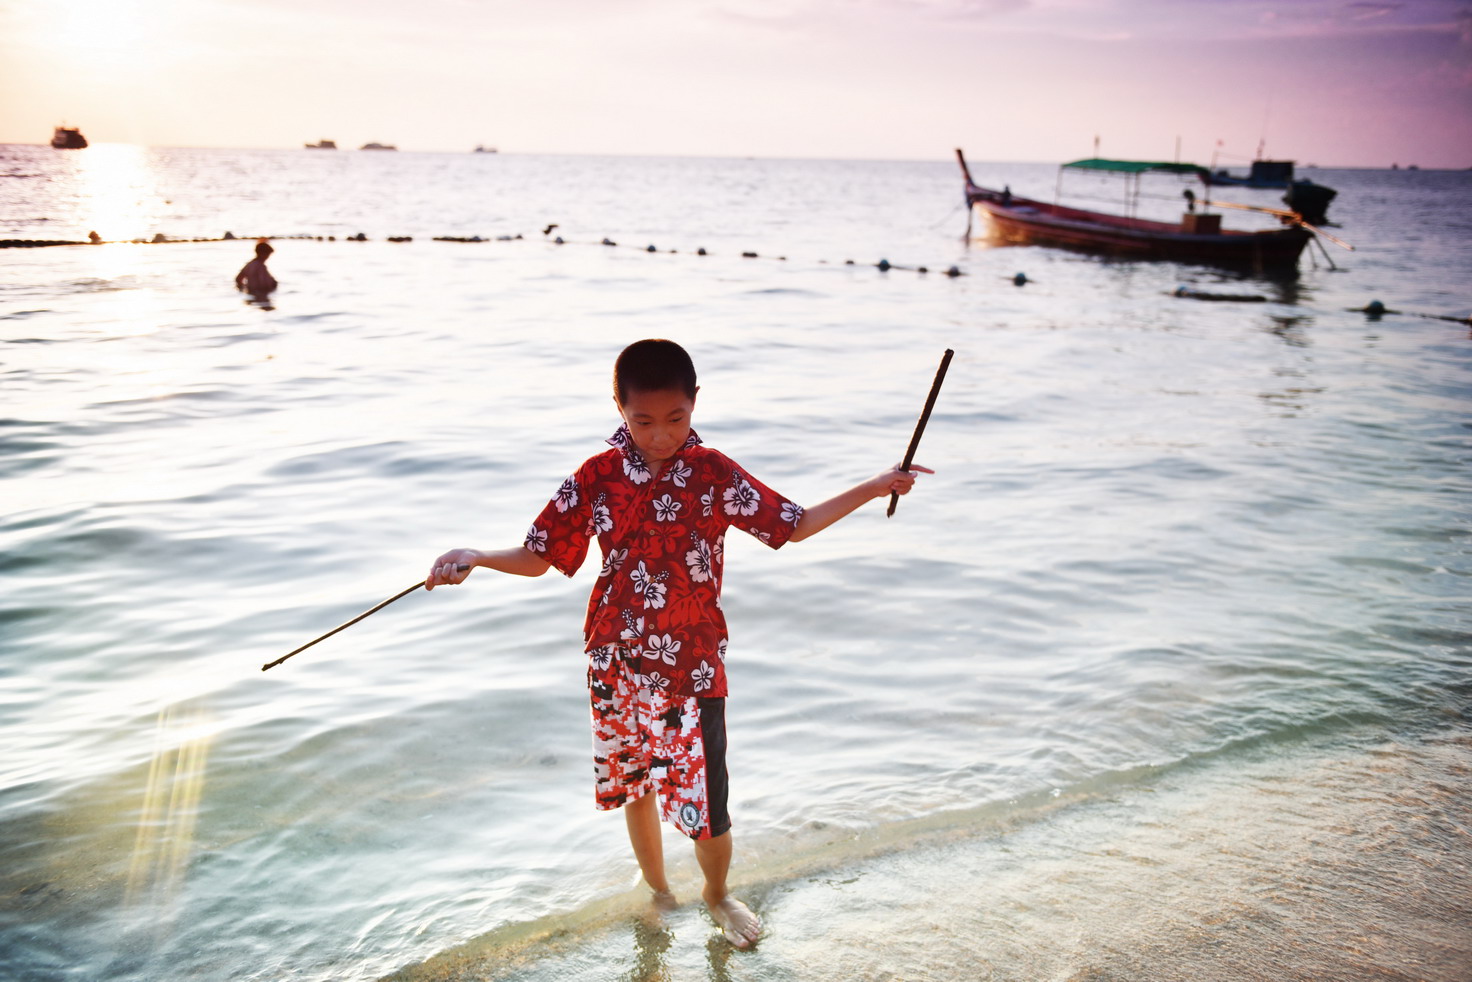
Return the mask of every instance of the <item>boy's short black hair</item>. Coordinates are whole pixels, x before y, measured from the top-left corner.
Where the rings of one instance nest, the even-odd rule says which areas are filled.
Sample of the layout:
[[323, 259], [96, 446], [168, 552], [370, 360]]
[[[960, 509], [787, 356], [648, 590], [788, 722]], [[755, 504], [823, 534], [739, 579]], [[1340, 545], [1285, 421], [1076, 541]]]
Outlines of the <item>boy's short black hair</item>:
[[257, 258], [264, 259], [270, 256], [275, 251], [266, 239], [257, 240], [255, 247], [255, 253]]
[[649, 391], [682, 390], [691, 400], [695, 398], [697, 386], [696, 370], [688, 353], [678, 343], [663, 339], [647, 339], [632, 343], [622, 351], [616, 360], [613, 377], [615, 396], [620, 406], [626, 404], [630, 391]]

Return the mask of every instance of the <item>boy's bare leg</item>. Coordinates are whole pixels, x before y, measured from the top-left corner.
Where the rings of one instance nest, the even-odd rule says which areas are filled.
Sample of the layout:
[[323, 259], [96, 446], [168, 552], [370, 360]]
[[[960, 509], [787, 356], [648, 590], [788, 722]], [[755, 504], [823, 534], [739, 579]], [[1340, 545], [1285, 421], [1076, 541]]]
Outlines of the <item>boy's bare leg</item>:
[[654, 793], [648, 793], [640, 798], [623, 806], [630, 842], [645, 881], [654, 892], [655, 906], [666, 910], [675, 908], [676, 902], [666, 879], [662, 847], [662, 835]]
[[695, 841], [696, 856], [705, 878], [703, 896], [710, 913], [728, 941], [739, 948], [746, 948], [756, 941], [760, 934], [760, 921], [743, 903], [728, 895], [726, 880], [732, 855], [732, 834], [728, 831], [719, 836]]

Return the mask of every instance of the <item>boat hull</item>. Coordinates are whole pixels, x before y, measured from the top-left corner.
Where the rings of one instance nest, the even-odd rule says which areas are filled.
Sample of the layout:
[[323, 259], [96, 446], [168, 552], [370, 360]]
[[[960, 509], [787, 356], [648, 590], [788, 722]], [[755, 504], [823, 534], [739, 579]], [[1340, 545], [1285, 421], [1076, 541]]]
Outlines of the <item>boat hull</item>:
[[77, 128], [56, 127], [50, 146], [56, 149], [83, 149], [88, 147], [88, 142]]
[[1055, 246], [1130, 259], [1175, 261], [1258, 268], [1293, 267], [1312, 233], [1298, 226], [1258, 231], [1191, 232], [1182, 225], [1112, 215], [1049, 204], [969, 185], [966, 196], [970, 207], [987, 221], [993, 239], [1010, 244]]

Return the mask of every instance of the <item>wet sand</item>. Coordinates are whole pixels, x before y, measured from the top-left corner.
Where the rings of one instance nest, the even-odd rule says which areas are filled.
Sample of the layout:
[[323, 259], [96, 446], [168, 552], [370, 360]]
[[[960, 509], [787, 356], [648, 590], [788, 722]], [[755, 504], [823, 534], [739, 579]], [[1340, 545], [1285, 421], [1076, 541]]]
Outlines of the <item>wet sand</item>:
[[[1208, 761], [1152, 777], [1146, 773], [1126, 787], [1007, 820], [979, 814], [945, 828], [915, 826], [897, 842], [852, 844], [865, 858], [826, 864], [821, 850], [805, 859], [739, 861], [735, 887], [762, 915], [767, 932], [756, 950], [740, 953], [721, 940], [695, 901], [658, 920], [633, 891], [569, 918], [497, 932], [389, 977], [396, 980], [869, 980], [1055, 979], [1070, 982], [1123, 982], [1144, 979], [1408, 980], [1463, 982], [1472, 972], [1472, 732], [1458, 728], [1420, 740], [1333, 751], [1309, 747], [1250, 750], [1231, 765]], [[698, 885], [688, 871], [676, 887], [694, 899]]]

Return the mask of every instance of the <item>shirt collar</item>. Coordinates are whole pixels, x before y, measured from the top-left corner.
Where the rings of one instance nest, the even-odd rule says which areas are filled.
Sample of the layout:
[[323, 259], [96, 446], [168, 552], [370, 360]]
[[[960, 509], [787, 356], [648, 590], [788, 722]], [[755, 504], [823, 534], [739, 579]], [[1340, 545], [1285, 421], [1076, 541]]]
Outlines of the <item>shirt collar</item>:
[[[613, 435], [605, 441], [609, 444], [619, 449], [630, 463], [642, 466], [646, 464], [645, 460], [633, 441], [628, 427], [625, 423], [620, 425]], [[679, 452], [687, 450], [704, 442], [692, 428], [687, 439]]]

